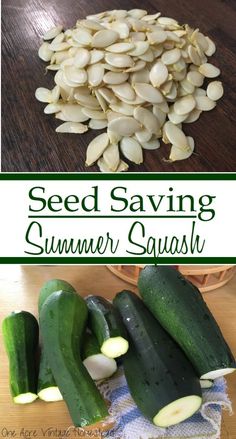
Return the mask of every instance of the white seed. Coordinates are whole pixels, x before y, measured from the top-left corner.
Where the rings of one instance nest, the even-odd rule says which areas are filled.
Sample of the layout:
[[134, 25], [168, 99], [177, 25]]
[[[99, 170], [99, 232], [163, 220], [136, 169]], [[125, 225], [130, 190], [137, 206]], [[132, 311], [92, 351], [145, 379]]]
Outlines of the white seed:
[[121, 84], [128, 80], [129, 75], [126, 73], [107, 72], [104, 76], [103, 79], [104, 82], [111, 85], [116, 85]]
[[156, 117], [152, 112], [145, 108], [141, 107], [136, 107], [134, 111], [134, 115], [135, 119], [139, 121], [145, 128], [153, 134], [158, 134], [160, 129], [160, 124], [157, 118]]
[[209, 63], [205, 63], [205, 64], [200, 65], [199, 70], [199, 72], [203, 75], [208, 78], [214, 78], [220, 75], [220, 69]]
[[46, 88], [40, 87], [41, 88], [37, 88], [35, 92], [35, 96], [38, 101], [45, 103], [50, 103], [52, 100], [52, 94], [50, 90]]
[[158, 106], [159, 105], [154, 105], [153, 108], [153, 113], [157, 118], [159, 122], [161, 127], [163, 126], [166, 120], [166, 113], [161, 110]]
[[107, 133], [103, 133], [94, 138], [89, 144], [87, 149], [86, 158], [86, 165], [89, 166], [96, 162], [103, 154], [106, 148], [108, 147], [109, 143], [109, 138]]
[[174, 124], [177, 125], [183, 122], [188, 116], [188, 114], [178, 115], [180, 114], [175, 113], [174, 108], [174, 106], [172, 106], [169, 111], [168, 116], [169, 120]]
[[150, 47], [144, 54], [139, 56], [140, 60], [150, 63], [154, 61], [154, 53]]
[[102, 25], [96, 21], [92, 20], [84, 19], [86, 20], [81, 20], [80, 23], [82, 26], [87, 28], [88, 29], [95, 31], [103, 29]]
[[200, 87], [203, 85], [204, 80], [204, 76], [200, 73], [197, 71], [189, 71], [187, 75], [187, 81], [189, 81], [193, 86]]
[[134, 42], [134, 47], [133, 49], [129, 51], [129, 55], [133, 56], [138, 57], [144, 54], [149, 48], [149, 43], [146, 41], [138, 41]]
[[135, 163], [135, 164], [139, 164], [143, 162], [143, 155], [142, 148], [138, 141], [135, 139], [131, 137], [123, 137], [120, 143], [120, 148], [123, 155], [129, 160]]
[[132, 43], [125, 42], [123, 43], [117, 43], [107, 47], [106, 46], [106, 50], [109, 52], [116, 53], [122, 53], [127, 52], [133, 49], [134, 48], [134, 44]]
[[66, 121], [77, 122], [84, 122], [90, 118], [84, 114], [82, 110], [82, 107], [76, 104], [63, 104], [60, 109], [64, 117], [65, 122]]
[[92, 39], [92, 41], [91, 43], [93, 48], [104, 48], [111, 45], [117, 41], [119, 37], [119, 35], [117, 31], [104, 29], [97, 32], [95, 34]]
[[51, 94], [51, 102], [54, 103], [58, 102], [58, 101], [60, 97], [60, 87], [57, 85], [52, 89]]
[[149, 83], [149, 75], [150, 73], [148, 69], [147, 68], [143, 68], [142, 70], [135, 72], [130, 75], [132, 85], [133, 84], [142, 82]]
[[195, 88], [195, 86], [190, 82], [186, 79], [184, 79], [180, 81], [180, 84], [182, 88], [183, 88], [187, 95], [188, 94], [192, 94], [194, 92]]
[[209, 111], [213, 109], [216, 105], [216, 102], [210, 99], [206, 96], [195, 96], [196, 104], [196, 109], [203, 111]]
[[[99, 168], [101, 172], [112, 172], [106, 164], [103, 158], [100, 158], [97, 163]], [[120, 162], [118, 168], [117, 167], [116, 172], [120, 172], [127, 171], [129, 167], [123, 160], [120, 160]]]
[[60, 69], [60, 65], [54, 64], [52, 65], [50, 65], [46, 67], [47, 70], [56, 71], [58, 71]]
[[153, 86], [155, 87], [159, 87], [167, 80], [168, 76], [168, 70], [166, 66], [162, 61], [157, 61], [159, 62], [155, 63], [150, 72], [150, 80]]
[[70, 66], [65, 66], [64, 70], [64, 74], [67, 81], [71, 81], [76, 84], [84, 84], [87, 80], [87, 74], [85, 70], [84, 69], [80, 69], [72, 65]]
[[91, 119], [89, 122], [89, 128], [97, 130], [100, 130], [106, 128], [108, 124], [107, 120], [101, 120]]
[[135, 136], [139, 143], [143, 144], [144, 142], [148, 142], [151, 138], [152, 137], [152, 133], [149, 131], [145, 129], [141, 130], [143, 131], [139, 131], [135, 133]]
[[65, 122], [56, 128], [56, 132], [61, 133], [70, 133], [81, 134], [87, 131], [88, 131], [88, 126], [81, 123], [71, 122]]
[[133, 101], [135, 98], [135, 93], [133, 89], [129, 83], [127, 82], [124, 83], [119, 85], [116, 85], [112, 86], [112, 89], [116, 96], [120, 98], [122, 100], [123, 98], [127, 100]]
[[119, 134], [110, 130], [109, 129], [108, 127], [107, 131], [107, 135], [108, 133], [110, 143], [115, 143], [115, 144], [119, 143], [122, 138], [123, 137]]
[[60, 34], [63, 28], [63, 26], [59, 25], [57, 26], [52, 28], [44, 34], [43, 39], [46, 40], [51, 40], [55, 38], [58, 34]]
[[160, 18], [161, 13], [159, 11], [158, 13], [149, 15], [146, 15], [142, 17], [142, 20], [147, 21], [151, 21], [156, 20], [159, 16]]
[[60, 111], [61, 111], [62, 107], [62, 104], [56, 103], [49, 103], [44, 109], [44, 113], [47, 114], [51, 114], [56, 113]]
[[208, 43], [208, 47], [206, 51], [205, 50], [205, 54], [208, 56], [212, 56], [215, 53], [216, 49], [216, 47], [213, 41], [208, 37], [206, 37], [206, 39]]
[[40, 47], [38, 51], [38, 54], [39, 58], [46, 62], [50, 61], [53, 54], [53, 52], [50, 48], [50, 44], [46, 42], [44, 42]]
[[110, 23], [110, 28], [116, 30], [114, 31], [118, 32], [119, 36], [121, 39], [125, 39], [128, 38], [129, 34], [129, 27], [127, 23], [125, 22], [120, 21], [116, 21], [112, 23]]
[[79, 68], [83, 68], [89, 63], [90, 59], [90, 53], [87, 49], [83, 48], [78, 48], [76, 52], [76, 54], [74, 58], [74, 63], [75, 67]]
[[107, 102], [110, 104], [113, 104], [117, 102], [117, 99], [112, 91], [105, 87], [101, 87], [103, 88], [99, 88], [99, 92], [101, 95], [105, 100]]
[[163, 53], [161, 58], [162, 62], [166, 65], [170, 65], [176, 63], [181, 57], [181, 52], [178, 48], [174, 48], [176, 49], [169, 50]]
[[163, 101], [163, 96], [160, 91], [152, 86], [153, 85], [142, 83], [137, 83], [133, 85], [135, 86], [134, 87], [136, 94], [146, 101], [149, 102], [156, 104], [154, 103], [159, 103]]
[[159, 148], [160, 146], [160, 141], [157, 139], [153, 140], [152, 140], [145, 142], [142, 143], [142, 148], [146, 150], [155, 150]]
[[90, 56], [90, 63], [88, 64], [94, 64], [100, 61], [104, 58], [104, 54], [105, 55], [103, 51], [95, 49], [93, 49], [92, 51], [91, 49]]
[[167, 40], [167, 34], [166, 32], [162, 30], [159, 30], [154, 32], [148, 33], [147, 32], [147, 37], [150, 44], [160, 44]]
[[91, 86], [95, 87], [101, 84], [104, 74], [104, 68], [102, 64], [100, 63], [96, 64], [95, 64], [88, 67], [87, 71], [88, 77], [88, 81]]
[[140, 19], [146, 15], [147, 15], [147, 11], [146, 10], [138, 9], [133, 9], [129, 11], [128, 10], [128, 15], [132, 16], [133, 18]]
[[209, 84], [207, 88], [207, 95], [211, 100], [216, 101], [220, 99], [223, 95], [224, 94], [224, 90], [222, 84], [222, 82], [218, 81], [214, 81], [210, 83]]
[[92, 37], [89, 31], [85, 30], [75, 30], [73, 33], [73, 39], [78, 43], [83, 46], [88, 46], [90, 45], [92, 41]]
[[146, 64], [146, 62], [141, 60], [138, 61], [131, 67], [125, 70], [127, 73], [132, 72], [137, 72], [145, 68]]
[[131, 57], [129, 55], [125, 54], [118, 54], [108, 53], [105, 55], [105, 59], [107, 63], [115, 67], [123, 68], [127, 67], [131, 67], [133, 65], [133, 61]]
[[195, 108], [196, 104], [196, 102], [193, 96], [191, 95], [187, 95], [177, 100], [174, 105], [174, 112], [179, 115], [185, 115], [189, 113]]
[[131, 117], [121, 116], [121, 117], [113, 119], [108, 125], [109, 130], [114, 132], [122, 136], [129, 136], [133, 135], [136, 131], [140, 131], [141, 129], [141, 125], [135, 119]]
[[107, 147], [103, 154], [103, 158], [105, 162], [111, 171], [116, 171], [119, 165], [120, 161], [120, 156], [119, 151], [118, 144], [113, 143]]
[[180, 148], [182, 148], [189, 145], [188, 144], [187, 139], [183, 131], [174, 124], [171, 122], [169, 121], [164, 124], [165, 133], [170, 143], [171, 143]]
[[194, 150], [194, 139], [191, 137], [187, 137], [187, 141], [188, 143], [187, 147], [183, 149], [176, 146], [177, 145], [172, 145], [170, 154], [169, 159], [171, 161], [175, 161], [184, 160], [190, 157], [192, 154]]
[[198, 66], [200, 66], [201, 62], [201, 59], [196, 49], [191, 44], [188, 48], [188, 55], [192, 63]]
[[115, 112], [120, 113], [127, 116], [133, 116], [134, 108], [133, 106], [121, 101], [115, 104], [111, 104], [110, 106], [111, 110]]
[[132, 41], [136, 42], [134, 41], [145, 41], [146, 37], [144, 33], [142, 32], [130, 32], [130, 35], [129, 35], [132, 40]]
[[202, 112], [201, 110], [197, 110], [196, 107], [188, 116], [184, 121], [184, 123], [192, 123], [198, 120]]
[[102, 111], [99, 111], [87, 108], [82, 108], [82, 113], [92, 119], [97, 119], [102, 120], [107, 119], [107, 118], [106, 114]]
[[54, 44], [52, 43], [50, 44], [49, 49], [56, 52], [64, 51], [70, 48], [70, 44], [67, 42], [62, 42], [60, 43], [54, 43]]
[[164, 26], [174, 26], [174, 27], [178, 26], [178, 22], [174, 19], [167, 17], [159, 17], [158, 19], [158, 23], [159, 23]]

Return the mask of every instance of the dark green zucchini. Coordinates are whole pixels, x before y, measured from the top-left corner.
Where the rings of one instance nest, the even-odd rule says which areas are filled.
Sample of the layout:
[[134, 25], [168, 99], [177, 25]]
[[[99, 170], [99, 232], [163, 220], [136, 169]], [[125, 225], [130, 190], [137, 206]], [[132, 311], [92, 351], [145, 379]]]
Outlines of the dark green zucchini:
[[[44, 350], [43, 346], [41, 346], [41, 351], [39, 372], [37, 393], [40, 399], [49, 402], [63, 400], [62, 396], [59, 390], [48, 363]], [[57, 279], [51, 279], [44, 284], [40, 291], [39, 296], [38, 303], [38, 307], [39, 315], [43, 305], [45, 301], [53, 292], [63, 290], [67, 291], [76, 292], [72, 285], [67, 282], [63, 280]]]
[[122, 355], [127, 352], [128, 348], [128, 342], [126, 336], [126, 331], [121, 318], [117, 311], [112, 304], [104, 298], [100, 296], [88, 296], [86, 300], [89, 311], [89, 326], [96, 337], [98, 341], [100, 348], [101, 352], [105, 355], [110, 358], [116, 358]]
[[202, 400], [200, 384], [192, 365], [182, 351], [174, 341], [162, 327], [145, 306], [141, 299], [134, 293], [128, 291], [124, 291], [115, 296], [114, 303], [122, 317], [130, 338], [130, 348], [123, 358], [124, 368], [126, 378], [132, 396], [137, 405], [144, 415], [148, 418], [156, 425], [162, 427], [167, 427], [183, 421], [191, 416], [200, 408]]
[[181, 275], [180, 272], [173, 268], [165, 266], [153, 267], [155, 266], [148, 266], [141, 271], [139, 278], [138, 285], [140, 293], [146, 305], [157, 319], [160, 323], [181, 347], [194, 366], [200, 378], [205, 379], [213, 379], [225, 375], [234, 371], [236, 367], [236, 362], [223, 336], [219, 327], [197, 288]]
[[109, 358], [101, 353], [99, 345], [97, 340], [93, 334], [86, 333], [83, 340], [83, 344], [82, 355], [83, 363], [93, 380], [102, 380], [107, 378], [113, 375], [117, 371], [117, 366], [116, 362], [113, 358]]
[[9, 360], [10, 389], [14, 402], [18, 404], [24, 404], [33, 402], [37, 397], [37, 380], [36, 357], [38, 346], [38, 336], [39, 332], [37, 320], [31, 313], [24, 311], [13, 312], [3, 320], [2, 327], [3, 337], [4, 343]]
[[40, 317], [40, 325], [45, 353], [58, 386], [69, 410], [73, 422], [75, 426], [84, 427], [95, 423], [104, 419], [108, 414], [106, 404], [89, 374], [84, 366], [81, 358], [82, 340], [87, 322], [88, 312], [86, 303], [77, 293], [60, 291], [51, 294], [45, 302], [41, 310]]

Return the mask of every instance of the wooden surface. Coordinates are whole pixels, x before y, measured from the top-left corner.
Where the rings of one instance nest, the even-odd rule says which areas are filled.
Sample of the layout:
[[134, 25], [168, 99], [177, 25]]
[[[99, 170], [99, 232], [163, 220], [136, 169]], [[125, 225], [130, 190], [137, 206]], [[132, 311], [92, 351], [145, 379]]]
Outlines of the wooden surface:
[[194, 171], [236, 171], [235, 139], [236, 135], [235, 112], [235, 79], [236, 61], [234, 51], [236, 44], [235, 40], [236, 0], [164, 0], [136, 1], [118, 0], [4, 0], [2, 6], [3, 53], [2, 84], [2, 109], [3, 113], [2, 148], [2, 171], [42, 172], [49, 171], [89, 172], [98, 170], [96, 166], [86, 169], [84, 165], [86, 146], [96, 133], [90, 131], [82, 136], [70, 134], [56, 134], [54, 130], [58, 124], [52, 115], [43, 114], [44, 105], [36, 101], [34, 95], [35, 89], [40, 86], [53, 87], [53, 73], [44, 74], [44, 64], [36, 55], [43, 33], [54, 25], [62, 23], [67, 27], [73, 27], [77, 18], [82, 18], [86, 15], [107, 9], [132, 8], [138, 7], [145, 8], [151, 13], [156, 12], [156, 7], [165, 15], [176, 18], [182, 23], [188, 23], [194, 27], [198, 27], [216, 42], [218, 50], [212, 59], [215, 64], [221, 68], [225, 92], [224, 98], [219, 102], [216, 109], [211, 112], [203, 114], [198, 122], [185, 126], [186, 133], [194, 137], [196, 142], [196, 152], [189, 160], [171, 164], [163, 161], [163, 157], [168, 157], [169, 146], [163, 145], [159, 151], [145, 151], [145, 163], [139, 167], [132, 165], [129, 171]]
[[[25, 309], [37, 315], [37, 302], [39, 290], [43, 283], [51, 278], [62, 278], [70, 282], [82, 295], [93, 294], [99, 294], [111, 299], [115, 293], [125, 288], [133, 289], [135, 288], [117, 278], [103, 266], [92, 267], [80, 266], [63, 267], [37, 266], [11, 266], [0, 266], [0, 320], [13, 310]], [[0, 436], [3, 437], [3, 428], [14, 430], [16, 439], [23, 437], [34, 437], [40, 438], [49, 437], [49, 431], [57, 431], [58, 436], [51, 437], [62, 437], [59, 430], [66, 430], [71, 424], [64, 402], [52, 403], [47, 403], [40, 401], [24, 406], [13, 405], [9, 394], [8, 377], [8, 361], [0, 339], [0, 366], [1, 370], [0, 391]], [[226, 339], [236, 356], [236, 276], [228, 285], [213, 292], [206, 293], [204, 297], [222, 329]], [[223, 420], [221, 439], [236, 439], [236, 417], [224, 413]], [[227, 378], [229, 386], [229, 394], [232, 401], [234, 410], [236, 410], [236, 373]], [[27, 436], [23, 436], [23, 428], [32, 432]], [[37, 431], [33, 436], [33, 430]], [[70, 437], [74, 437], [72, 433]]]

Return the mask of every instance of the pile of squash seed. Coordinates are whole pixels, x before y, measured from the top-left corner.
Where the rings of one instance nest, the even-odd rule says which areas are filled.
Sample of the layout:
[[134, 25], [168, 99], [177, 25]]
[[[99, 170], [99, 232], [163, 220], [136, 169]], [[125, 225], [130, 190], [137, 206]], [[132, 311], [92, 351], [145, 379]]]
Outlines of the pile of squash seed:
[[45, 68], [56, 72], [54, 77], [55, 87], [51, 90], [41, 87], [37, 89], [35, 95], [38, 100], [48, 104], [43, 111], [47, 114], [54, 114], [57, 119], [64, 122], [56, 128], [56, 132], [82, 134], [90, 128], [94, 130], [106, 129], [106, 131], [94, 138], [87, 147], [86, 166], [96, 163], [102, 172], [119, 172], [128, 170], [128, 165], [120, 155], [137, 164], [143, 163], [143, 150], [154, 150], [160, 148], [160, 140], [171, 145], [169, 161], [188, 159], [194, 151], [194, 139], [185, 135], [182, 129], [182, 123], [191, 123], [197, 120], [203, 111], [211, 111], [216, 105], [216, 101], [224, 95], [221, 81], [211, 81], [205, 90], [203, 86], [205, 78], [216, 78], [221, 71], [207, 60], [217, 51], [214, 42], [197, 29], [192, 29], [188, 24], [182, 25], [172, 18], [162, 17], [160, 12], [149, 16], [145, 10], [135, 9], [129, 11], [123, 10], [107, 11], [78, 20], [75, 27], [64, 31], [62, 26], [56, 26], [47, 32], [38, 53], [41, 60], [51, 63]]

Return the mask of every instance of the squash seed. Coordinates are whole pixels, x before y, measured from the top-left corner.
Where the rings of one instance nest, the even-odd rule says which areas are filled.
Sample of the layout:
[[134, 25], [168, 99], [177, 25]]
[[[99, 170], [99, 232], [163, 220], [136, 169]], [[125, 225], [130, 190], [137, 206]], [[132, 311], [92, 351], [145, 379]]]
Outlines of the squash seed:
[[115, 172], [117, 169], [119, 165], [120, 161], [120, 156], [119, 151], [118, 144], [113, 143], [107, 147], [103, 154], [103, 158], [105, 162], [111, 171]]
[[214, 81], [210, 83], [209, 84], [207, 88], [207, 95], [211, 100], [216, 101], [220, 99], [223, 95], [224, 94], [224, 90], [222, 84], [222, 82], [218, 81]]
[[131, 57], [129, 55], [125, 54], [118, 54], [108, 53], [105, 55], [105, 59], [107, 63], [115, 67], [124, 68], [133, 66], [133, 61]]
[[167, 80], [168, 76], [168, 70], [166, 66], [162, 61], [157, 61], [159, 62], [155, 63], [150, 72], [150, 80], [153, 86], [155, 87], [159, 87]]
[[90, 53], [87, 49], [83, 48], [78, 48], [76, 52], [76, 54], [74, 58], [74, 63], [75, 67], [79, 68], [83, 68], [89, 63], [90, 59]]
[[55, 38], [58, 34], [60, 34], [63, 28], [62, 24], [52, 28], [45, 33], [43, 37], [44, 40], [51, 40]]
[[110, 122], [109, 122], [108, 126], [109, 130], [114, 132], [122, 136], [130, 136], [134, 134], [136, 132], [141, 130], [141, 126], [138, 122], [138, 121], [131, 117], [126, 116], [122, 116], [117, 118], [116, 118]]
[[119, 37], [119, 35], [117, 31], [104, 29], [97, 32], [94, 35], [91, 42], [92, 47], [97, 48], [104, 48], [111, 45], [117, 41]]
[[35, 94], [36, 99], [41, 102], [46, 103], [51, 103], [52, 99], [52, 94], [50, 90], [46, 88], [40, 87], [36, 89]]
[[204, 81], [204, 77], [200, 72], [196, 71], [189, 71], [187, 75], [187, 81], [189, 81], [193, 86], [200, 87], [202, 86]]
[[176, 48], [175, 49], [169, 50], [163, 53], [161, 57], [162, 62], [166, 65], [170, 65], [175, 63], [178, 62], [181, 57], [181, 53], [180, 49]]
[[38, 54], [39, 58], [46, 62], [50, 61], [53, 54], [53, 52], [50, 48], [50, 44], [46, 42], [44, 42], [40, 47], [38, 51]]
[[89, 144], [87, 149], [86, 158], [86, 165], [89, 166], [96, 162], [103, 154], [106, 148], [108, 147], [109, 143], [109, 138], [107, 133], [102, 133], [93, 139]]
[[89, 122], [89, 127], [90, 129], [99, 130], [106, 128], [108, 124], [108, 121], [107, 120], [103, 120], [99, 119], [100, 120], [92, 119]]
[[176, 126], [176, 125], [169, 121], [164, 124], [165, 133], [170, 143], [171, 143], [180, 148], [182, 148], [188, 146], [187, 138], [186, 137], [182, 130]]
[[134, 48], [134, 44], [133, 43], [125, 42], [123, 43], [117, 43], [110, 46], [106, 47], [106, 51], [114, 53], [122, 53], [127, 52], [133, 49]]
[[135, 136], [139, 143], [143, 144], [143, 142], [147, 142], [151, 139], [152, 135], [152, 133], [146, 129], [141, 130], [143, 131], [139, 131], [135, 133]]
[[203, 75], [208, 78], [214, 78], [220, 75], [220, 69], [209, 63], [205, 63], [205, 64], [200, 65], [199, 70], [199, 72]]
[[141, 123], [141, 125], [145, 127], [150, 133], [158, 135], [160, 128], [160, 124], [158, 120], [154, 114], [152, 112], [145, 108], [141, 107], [136, 107], [134, 111], [134, 115], [135, 119]]
[[119, 85], [116, 85], [112, 86], [112, 90], [117, 97], [122, 100], [123, 99], [125, 99], [129, 101], [133, 101], [135, 98], [135, 93], [133, 89], [129, 83], [127, 82], [124, 83]]
[[84, 122], [88, 120], [90, 118], [82, 112], [83, 108], [80, 106], [76, 104], [65, 104], [61, 106], [60, 109], [65, 119], [64, 118], [65, 121], [76, 122]]
[[196, 104], [196, 109], [203, 111], [209, 111], [213, 109], [216, 105], [216, 102], [210, 99], [206, 96], [195, 96]]
[[187, 140], [188, 144], [186, 149], [184, 149], [180, 148], [175, 145], [172, 145], [170, 154], [169, 159], [171, 161], [175, 161], [184, 160], [190, 157], [192, 154], [194, 150], [194, 139], [191, 137], [187, 137]]
[[95, 87], [99, 85], [100, 85], [103, 80], [104, 72], [104, 68], [102, 64], [100, 63], [96, 63], [98, 64], [94, 64], [88, 67], [87, 71], [88, 77], [88, 81], [91, 86]]
[[55, 131], [59, 133], [68, 133], [81, 134], [87, 131], [88, 131], [88, 126], [81, 123], [71, 122], [66, 122], [57, 127]]
[[111, 85], [116, 85], [121, 84], [128, 80], [129, 76], [127, 73], [118, 72], [120, 73], [114, 72], [108, 72], [104, 75], [103, 80], [104, 82]]
[[196, 102], [193, 96], [191, 95], [187, 95], [177, 100], [174, 105], [174, 112], [179, 115], [185, 115], [189, 113], [195, 108], [196, 104]]
[[104, 58], [104, 54], [105, 55], [103, 51], [95, 49], [93, 49], [92, 51], [91, 49], [90, 56], [90, 60], [89, 64], [94, 64], [100, 61]]
[[152, 86], [153, 85], [142, 83], [135, 83], [134, 86], [135, 91], [139, 97], [140, 96], [143, 99], [148, 102], [154, 103], [161, 103], [163, 100], [163, 96], [160, 91]]
[[151, 140], [146, 142], [142, 142], [142, 148], [148, 150], [155, 150], [159, 148], [160, 146], [160, 141], [157, 139], [153, 140]]
[[143, 155], [142, 148], [139, 142], [135, 139], [131, 137], [123, 137], [120, 143], [120, 148], [123, 155], [129, 160], [135, 163], [136, 164], [141, 164], [143, 161]]

